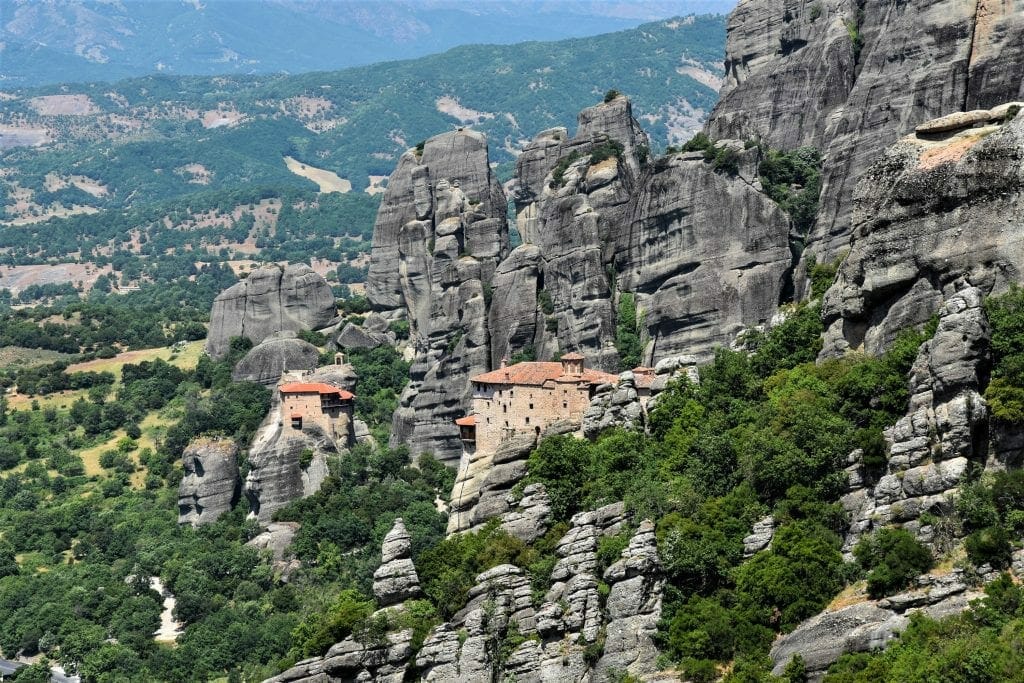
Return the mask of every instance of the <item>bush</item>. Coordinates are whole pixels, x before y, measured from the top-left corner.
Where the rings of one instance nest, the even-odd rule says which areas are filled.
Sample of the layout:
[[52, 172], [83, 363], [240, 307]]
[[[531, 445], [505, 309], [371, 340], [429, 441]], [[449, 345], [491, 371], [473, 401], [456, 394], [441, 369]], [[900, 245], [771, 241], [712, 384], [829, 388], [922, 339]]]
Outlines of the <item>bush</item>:
[[965, 544], [969, 559], [977, 566], [988, 564], [997, 569], [1005, 568], [1009, 566], [1013, 549], [1009, 536], [1004, 528], [998, 524], [972, 532], [967, 538]]
[[903, 529], [891, 528], [884, 528], [869, 536], [863, 537], [854, 549], [854, 554], [860, 564], [869, 571], [867, 580], [869, 596], [876, 599], [899, 591], [908, 586], [914, 578], [930, 569], [933, 563], [932, 553], [911, 534]]
[[603, 100], [604, 103], [608, 103], [621, 96], [621, 94], [618, 90], [610, 89], [605, 94]]

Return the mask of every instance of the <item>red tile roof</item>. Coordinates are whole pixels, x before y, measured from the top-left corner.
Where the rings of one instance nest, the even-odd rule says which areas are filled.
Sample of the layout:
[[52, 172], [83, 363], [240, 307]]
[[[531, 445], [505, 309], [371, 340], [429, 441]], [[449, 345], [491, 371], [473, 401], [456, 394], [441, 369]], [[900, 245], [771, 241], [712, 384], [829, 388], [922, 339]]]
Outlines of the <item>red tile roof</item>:
[[467, 416], [465, 417], [456, 419], [455, 423], [460, 426], [474, 426], [476, 423], [476, 416]]
[[293, 420], [298, 419], [302, 419], [303, 415], [300, 413], [291, 413], [290, 418]]
[[643, 367], [638, 367], [631, 370], [634, 374], [635, 382], [637, 388], [642, 388], [647, 389], [651, 387], [656, 377], [653, 368]]
[[315, 393], [323, 395], [326, 394], [339, 394], [342, 399], [351, 399], [355, 397], [352, 393], [340, 388], [324, 383], [311, 383], [294, 382], [282, 385], [278, 388], [282, 394], [296, 394]]
[[618, 379], [617, 375], [591, 369], [584, 369], [582, 375], [563, 375], [563, 367], [561, 362], [523, 362], [517, 364], [472, 377], [470, 381], [484, 383], [540, 386], [548, 381], [595, 384], [610, 383], [616, 383]]
[[584, 356], [578, 353], [572, 352], [561, 356], [561, 360], [584, 360]]

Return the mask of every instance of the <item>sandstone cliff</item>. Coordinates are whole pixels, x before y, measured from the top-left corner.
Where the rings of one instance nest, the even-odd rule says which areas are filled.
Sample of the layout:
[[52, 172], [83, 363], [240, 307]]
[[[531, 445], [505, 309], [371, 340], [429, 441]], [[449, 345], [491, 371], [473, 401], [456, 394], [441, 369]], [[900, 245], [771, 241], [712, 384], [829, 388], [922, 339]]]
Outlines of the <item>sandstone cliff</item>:
[[469, 376], [489, 369], [489, 342], [485, 285], [489, 285], [498, 264], [508, 253], [507, 207], [504, 193], [490, 169], [485, 136], [472, 131], [462, 130], [429, 138], [420, 149], [405, 153], [391, 177], [375, 225], [371, 265], [367, 282], [367, 294], [376, 312], [386, 319], [408, 318], [416, 350], [410, 381], [393, 422], [392, 442], [409, 444], [414, 454], [430, 451], [443, 461], [457, 460], [462, 450], [453, 421], [464, 413], [469, 401]]
[[[284, 414], [280, 392], [274, 391], [270, 410], [257, 433], [250, 448], [248, 457], [250, 468], [244, 483], [244, 493], [249, 501], [251, 512], [264, 526], [272, 521], [274, 512], [291, 502], [316, 493], [328, 475], [327, 457], [355, 444], [358, 419], [338, 426], [339, 437], [326, 433], [312, 421], [306, 421], [301, 430], [292, 429]], [[303, 376], [304, 381], [328, 383], [351, 390], [356, 378], [350, 366], [326, 366]]]
[[281, 331], [296, 332], [305, 329], [317, 329], [327, 326], [336, 315], [333, 293], [325, 280], [307, 265], [295, 264], [284, 268], [274, 265], [265, 266], [250, 272], [247, 278], [221, 293], [215, 300], [212, 308], [210, 326], [205, 349], [213, 359], [220, 359], [227, 353], [231, 336], [248, 337], [255, 345]]
[[850, 252], [841, 265], [837, 279], [825, 298], [823, 313], [827, 327], [824, 353], [829, 356], [853, 348], [875, 354], [885, 349], [900, 330], [924, 323], [938, 311], [943, 299], [965, 283], [981, 288], [983, 293], [999, 293], [1020, 280], [1024, 261], [1024, 250], [1016, 236], [1024, 216], [1024, 172], [1019, 161], [1024, 155], [1024, 117], [1019, 116], [1004, 124], [1000, 114], [1009, 107], [988, 115], [982, 126], [910, 135], [889, 149], [865, 175], [856, 191]]
[[852, 192], [861, 176], [889, 145], [924, 121], [952, 112], [986, 108], [1024, 96], [1024, 15], [1015, 4], [990, 0], [914, 0], [902, 3], [844, 0], [742, 0], [730, 17], [727, 36], [726, 81], [706, 129], [714, 138], [758, 138], [776, 148], [789, 149], [802, 145], [816, 146], [825, 154], [824, 185], [817, 225], [807, 243], [820, 262], [835, 260], [846, 247], [851, 232]]

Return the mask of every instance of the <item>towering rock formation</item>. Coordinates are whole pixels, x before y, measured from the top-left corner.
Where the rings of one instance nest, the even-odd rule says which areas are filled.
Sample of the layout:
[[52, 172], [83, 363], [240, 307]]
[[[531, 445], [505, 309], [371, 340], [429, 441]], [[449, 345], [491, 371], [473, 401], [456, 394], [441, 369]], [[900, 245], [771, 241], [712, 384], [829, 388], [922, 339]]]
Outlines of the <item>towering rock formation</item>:
[[276, 265], [269, 265], [250, 272], [247, 278], [221, 293], [215, 300], [212, 308], [210, 326], [205, 349], [213, 359], [221, 359], [228, 351], [230, 338], [234, 336], [248, 337], [256, 345], [265, 339], [282, 331], [296, 332], [305, 329], [319, 329], [327, 326], [336, 316], [334, 296], [327, 282], [306, 264], [295, 264], [282, 268]]
[[[249, 501], [251, 510], [261, 524], [269, 524], [272, 520], [274, 512], [291, 502], [311, 495], [319, 490], [328, 473], [327, 458], [354, 445], [356, 441], [357, 421], [338, 427], [341, 435], [328, 434], [315, 421], [305, 420], [299, 430], [291, 428], [291, 421], [285, 413], [280, 393], [274, 390], [270, 411], [260, 427], [249, 450], [250, 469], [244, 481], [244, 493]], [[341, 388], [352, 389], [357, 378], [351, 367], [346, 365], [332, 365], [301, 376], [304, 382], [325, 382]]]
[[[825, 297], [823, 313], [827, 327], [824, 354], [835, 355], [849, 349], [861, 349], [873, 355], [882, 352], [902, 329], [926, 322], [963, 283], [978, 287], [985, 293], [1004, 291], [1012, 282], [1020, 282], [1024, 268], [1024, 248], [1017, 236], [1024, 219], [1024, 169], [1019, 161], [1024, 157], [1024, 115], [1004, 122], [1011, 107], [1005, 106], [970, 117], [956, 116], [921, 125], [922, 133], [911, 134], [885, 152], [864, 177], [855, 194], [854, 229], [849, 255], [843, 261], [836, 281]], [[980, 127], [972, 127], [972, 119], [980, 119]]]
[[846, 247], [851, 230], [851, 198], [857, 181], [884, 149], [922, 122], [950, 112], [986, 108], [1024, 96], [1024, 16], [1017, 3], [994, 0], [913, 0], [899, 3], [876, 0], [743, 0], [729, 18], [727, 43], [726, 82], [706, 130], [714, 137], [756, 138], [782, 150], [808, 144], [823, 150], [825, 180], [818, 222], [808, 241], [819, 262], [835, 260]]
[[493, 339], [491, 363], [496, 366], [502, 358], [531, 344], [540, 358], [550, 358], [556, 351], [585, 353], [591, 366], [605, 370], [617, 370], [618, 356], [615, 349], [614, 274], [609, 270], [623, 236], [622, 228], [628, 216], [628, 204], [640, 180], [642, 162], [647, 158], [649, 141], [632, 115], [631, 105], [627, 97], [619, 96], [580, 112], [576, 136], [570, 139], [565, 127], [544, 131], [526, 145], [517, 161], [514, 195], [518, 229], [524, 243], [502, 267], [493, 288], [501, 294], [495, 298], [491, 313]]
[[239, 497], [240, 481], [237, 458], [238, 447], [232, 439], [219, 439], [199, 438], [188, 444], [183, 453], [184, 475], [179, 485], [178, 503], [179, 513], [179, 524], [189, 524], [197, 526], [214, 522], [224, 513], [230, 510]]
[[489, 336], [487, 330], [487, 288], [499, 263], [508, 253], [507, 206], [503, 191], [490, 169], [485, 135], [463, 129], [428, 139], [421, 149], [405, 153], [391, 177], [375, 225], [371, 265], [367, 282], [367, 294], [376, 312], [386, 319], [408, 318], [417, 348], [409, 384], [393, 421], [392, 442], [409, 444], [414, 453], [430, 451], [444, 461], [456, 461], [462, 451], [453, 420], [463, 414], [469, 402], [469, 376], [489, 369]]

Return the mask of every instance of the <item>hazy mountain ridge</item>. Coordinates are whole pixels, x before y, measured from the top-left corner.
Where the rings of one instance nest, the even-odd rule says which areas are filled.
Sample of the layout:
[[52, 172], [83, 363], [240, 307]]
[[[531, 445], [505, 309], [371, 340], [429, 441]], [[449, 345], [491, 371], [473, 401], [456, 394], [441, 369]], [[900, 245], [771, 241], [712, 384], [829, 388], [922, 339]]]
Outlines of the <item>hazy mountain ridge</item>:
[[114, 80], [160, 72], [169, 74], [288, 73], [345, 68], [381, 61], [412, 58], [442, 51], [467, 42], [508, 44], [530, 40], [556, 40], [630, 28], [641, 22], [692, 12], [727, 12], [733, 3], [721, 0], [660, 0], [656, 2], [553, 2], [536, 0], [477, 3], [471, 6], [447, 0], [424, 2], [299, 2], [287, 0], [185, 2], [176, 0], [108, 2], [93, 0], [5, 0], [0, 3], [0, 79], [20, 86], [73, 81]]

